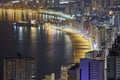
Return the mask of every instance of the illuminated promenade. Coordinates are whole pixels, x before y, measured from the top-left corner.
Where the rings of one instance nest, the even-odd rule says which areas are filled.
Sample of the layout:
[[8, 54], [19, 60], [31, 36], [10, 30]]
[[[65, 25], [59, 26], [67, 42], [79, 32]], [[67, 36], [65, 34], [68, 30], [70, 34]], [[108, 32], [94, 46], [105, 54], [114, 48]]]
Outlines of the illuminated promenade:
[[[61, 26], [57, 26], [57, 28], [51, 24], [48, 24], [47, 27], [49, 26], [50, 28], [60, 30], [64, 32], [68, 35], [70, 36], [72, 43], [73, 47], [74, 63], [80, 63], [80, 58], [84, 58], [85, 57], [85, 53], [91, 50], [91, 43], [90, 39], [85, 39], [84, 36], [80, 35], [81, 34], [74, 32], [76, 31], [72, 29], [70, 30], [64, 28], [66, 26], [62, 26], [64, 27], [62, 28], [59, 27]], [[63, 20], [65, 19], [69, 20], [67, 19], [71, 20], [74, 19], [72, 16], [64, 14], [59, 12], [51, 11], [42, 11], [44, 12], [40, 12], [42, 13], [55, 15], [63, 18]]]
[[[64, 32], [68, 35], [70, 36], [72, 42], [73, 48], [74, 62], [75, 63], [79, 63], [80, 62], [80, 58], [84, 58], [85, 57], [85, 53], [89, 51], [91, 51], [91, 41], [88, 37], [88, 39], [83, 38], [85, 37], [83, 36], [75, 31], [75, 30], [69, 27], [70, 28], [65, 28], [65, 26], [62, 27], [62, 28], [59, 26], [56, 27], [50, 24], [48, 25], [47, 26], [48, 29], [48, 26], [51, 28], [63, 31]], [[71, 20], [74, 19], [72, 16], [63, 14], [58, 12], [50, 11], [46, 12], [48, 11], [44, 11], [41, 13], [50, 14], [51, 14], [62, 17], [63, 18]]]
[[90, 44], [89, 40], [85, 40], [85, 38], [84, 38], [79, 34], [72, 32], [66, 31], [66, 35], [67, 33], [71, 38], [73, 46], [73, 48], [74, 52], [73, 50], [74, 58], [74, 63], [79, 63], [80, 59], [80, 58], [84, 58], [85, 57], [85, 53], [91, 50], [90, 45]]
[[[80, 58], [84, 58], [85, 57], [85, 53], [91, 50], [91, 42], [90, 42], [90, 39], [85, 39], [84, 36], [83, 36], [75, 31], [75, 30], [71, 28], [69, 26], [65, 28], [64, 24], [63, 27], [57, 26], [57, 28], [51, 24], [47, 24], [47, 26], [46, 26], [48, 28], [49, 25], [49, 28], [54, 28], [54, 29], [60, 30], [64, 32], [68, 35], [69, 35], [72, 41], [72, 44], [73, 44], [74, 63], [79, 63], [80, 60]], [[16, 20], [16, 21], [22, 21], [22, 20], [27, 21], [28, 19], [31, 19], [32, 20], [32, 19], [36, 19], [37, 20], [37, 19], [40, 19], [40, 21], [44, 20], [44, 18], [47, 19], [44, 15], [49, 15], [49, 16], [47, 16], [48, 17], [48, 19], [51, 19], [52, 20], [51, 18], [54, 18], [54, 17], [52, 17], [50, 18], [50, 16], [51, 14], [53, 14], [53, 15], [56, 14], [57, 17], [59, 15], [58, 12], [56, 13], [55, 12], [52, 13], [52, 12], [47, 12], [50, 13], [50, 15], [45, 13], [45, 14], [42, 14], [43, 15], [39, 14], [40, 11], [34, 11], [34, 10], [30, 10], [28, 9], [28, 10], [13, 10], [13, 9], [8, 9], [9, 10], [1, 9], [1, 11], [2, 13], [0, 13], [1, 16], [5, 16], [2, 19], [6, 19], [7, 18], [11, 22], [11, 21], [15, 21]], [[70, 17], [66, 17], [64, 16], [65, 19], [70, 19]], [[5, 14], [11, 14], [7, 16]], [[60, 15], [62, 14], [63, 15], [61, 12]], [[21, 17], [24, 16], [24, 17]], [[41, 17], [43, 17], [41, 18]], [[44, 11], [43, 11], [44, 12]], [[59, 16], [60, 17], [60, 16]], [[1, 19], [0, 19], [1, 20]]]
[[66, 33], [66, 34], [70, 36], [72, 42], [73, 48], [73, 53], [74, 57], [73, 55], [74, 59], [74, 63], [80, 63], [80, 58], [85, 58], [85, 53], [89, 51], [91, 51], [91, 45], [90, 40], [85, 39], [83, 36], [75, 32], [73, 31], [75, 30], [67, 30], [60, 28], [59, 28], [55, 26], [52, 25], [54, 24], [47, 23], [46, 25], [45, 23], [45, 28], [48, 29], [54, 29], [59, 30]]

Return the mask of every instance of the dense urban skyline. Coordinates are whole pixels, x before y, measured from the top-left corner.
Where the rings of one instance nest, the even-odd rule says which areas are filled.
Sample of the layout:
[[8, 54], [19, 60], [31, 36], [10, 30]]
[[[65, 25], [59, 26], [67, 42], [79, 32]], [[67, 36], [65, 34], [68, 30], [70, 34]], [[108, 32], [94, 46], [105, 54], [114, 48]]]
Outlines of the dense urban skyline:
[[[58, 53], [53, 52], [57, 49], [57, 46], [59, 46], [63, 43], [64, 43], [64, 45], [59, 52], [61, 51], [65, 52], [66, 55], [69, 54], [64, 60], [67, 61], [72, 60], [72, 58], [69, 58], [69, 60], [67, 60], [70, 54], [68, 53], [72, 53], [73, 61], [68, 64], [55, 63], [62, 67], [61, 68], [61, 72], [58, 73], [57, 77], [56, 79], [56, 74], [52, 70], [50, 75], [45, 76], [46, 79], [42, 79], [45, 80], [54, 80], [59, 78], [59, 80], [113, 80], [119, 80], [120, 78], [120, 64], [119, 66], [120, 60], [120, 49], [119, 51], [120, 45], [120, 0], [41, 0], [35, 0], [31, 1], [27, 0], [11, 0], [7, 1], [7, 0], [3, 2], [5, 3], [4, 4], [0, 4], [1, 9], [0, 10], [1, 11], [0, 20], [4, 22], [5, 21], [10, 23], [13, 24], [16, 33], [17, 35], [16, 29], [20, 32], [18, 36], [19, 41], [24, 41], [20, 43], [22, 43], [26, 44], [26, 43], [21, 35], [24, 35], [26, 40], [25, 32], [24, 34], [22, 30], [29, 31], [27, 32], [32, 33], [31, 29], [34, 25], [34, 29], [33, 31], [34, 33], [29, 40], [33, 41], [39, 39], [37, 40], [44, 38], [47, 34], [47, 40], [45, 37], [46, 43], [48, 38], [48, 44], [46, 44], [47, 46], [55, 42], [59, 42], [59, 41], [59, 37], [54, 36], [57, 35], [61, 36], [61, 34], [67, 35], [67, 36], [60, 38], [62, 40], [66, 40], [62, 42], [54, 45], [58, 45], [55, 47], [53, 46], [49, 46], [50, 54], [55, 54], [57, 55], [54, 57], [61, 58], [57, 54]], [[69, 38], [71, 39], [72, 48], [71, 51], [68, 51], [69, 46], [70, 43]], [[40, 48], [38, 47], [34, 48], [36, 46], [34, 44], [31, 46], [34, 46], [32, 49], [36, 49], [34, 51], [33, 53], [38, 51], [39, 52], [40, 51], [35, 48]], [[7, 65], [10, 66], [7, 69], [12, 71], [15, 67]], [[17, 77], [15, 71], [20, 72], [14, 69], [14, 80]], [[36, 73], [36, 77], [31, 80], [36, 80], [40, 75]], [[36, 65], [44, 65], [44, 62], [40, 63], [39, 61]], [[42, 37], [38, 37], [39, 33], [42, 33]], [[7, 72], [8, 71], [4, 72], [8, 74], [13, 72]], [[17, 39], [15, 35], [13, 40]], [[36, 59], [41, 61], [40, 57]], [[11, 77], [9, 77], [5, 80], [11, 79]], [[54, 64], [54, 60], [50, 63]], [[37, 66], [36, 69], [41, 70], [37, 68], [41, 66]], [[20, 71], [21, 73], [21, 69], [25, 69], [20, 67]], [[47, 49], [44, 46], [43, 50]], [[23, 48], [23, 52], [25, 49], [27, 48]], [[12, 61], [11, 64], [9, 65], [13, 65]], [[39, 31], [34, 31], [36, 30], [35, 28]], [[55, 30], [56, 32], [55, 32], [51, 30]], [[68, 41], [68, 46], [67, 44], [65, 45]], [[52, 51], [51, 49], [56, 49]], [[35, 56], [33, 57], [37, 57], [39, 56]], [[53, 68], [53, 66], [49, 68]], [[39, 45], [39, 41], [38, 44], [36, 45]], [[51, 58], [52, 56], [49, 55]], [[20, 64], [19, 60], [18, 63]], [[8, 32], [9, 34], [9, 29]], [[43, 43], [42, 46], [44, 45]]]

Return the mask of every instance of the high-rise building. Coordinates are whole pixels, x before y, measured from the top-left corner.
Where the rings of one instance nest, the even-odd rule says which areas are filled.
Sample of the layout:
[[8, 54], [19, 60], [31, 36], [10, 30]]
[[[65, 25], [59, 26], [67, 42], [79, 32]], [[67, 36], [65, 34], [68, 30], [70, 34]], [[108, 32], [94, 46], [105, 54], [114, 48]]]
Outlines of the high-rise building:
[[97, 38], [98, 42], [98, 46], [100, 51], [102, 51], [103, 47], [104, 49], [105, 43], [105, 27], [103, 26], [99, 26], [98, 29], [98, 40]]
[[89, 75], [90, 71], [90, 62], [91, 60], [87, 58], [82, 58], [84, 59], [80, 59], [80, 80], [89, 80], [90, 76], [90, 73]]
[[88, 58], [92, 60], [104, 60], [105, 56], [105, 52], [103, 51], [90, 51], [85, 54], [85, 58]]
[[104, 61], [102, 60], [92, 60], [90, 63], [90, 79], [88, 80], [104, 80]]
[[35, 80], [36, 76], [36, 62], [34, 57], [15, 57], [11, 58], [5, 58], [4, 61], [4, 80]]
[[120, 0], [114, 0], [114, 8], [120, 8]]
[[106, 9], [107, 8], [120, 8], [120, 0], [105, 0]]
[[104, 80], [104, 61], [102, 60], [93, 60], [85, 58], [84, 58], [80, 60], [80, 80]]
[[85, 58], [89, 58], [90, 59], [95, 60], [99, 52], [97, 51], [90, 51], [85, 54]]
[[112, 48], [109, 52], [109, 54], [107, 60], [107, 76], [108, 80], [120, 80], [120, 36], [117, 36], [117, 40], [116, 38], [114, 45], [113, 43]]
[[105, 0], [92, 0], [92, 10], [99, 10], [103, 8], [104, 8], [105, 4]]
[[[96, 0], [102, 3], [101, 7], [108, 8], [114, 7], [114, 1], [116, 0]], [[98, 2], [98, 4], [99, 4], [99, 3]]]

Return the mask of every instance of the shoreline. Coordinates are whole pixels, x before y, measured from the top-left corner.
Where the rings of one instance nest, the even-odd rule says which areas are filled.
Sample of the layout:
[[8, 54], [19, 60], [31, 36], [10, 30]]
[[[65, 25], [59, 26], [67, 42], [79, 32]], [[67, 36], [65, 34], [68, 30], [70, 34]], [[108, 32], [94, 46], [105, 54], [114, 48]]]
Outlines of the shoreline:
[[73, 55], [74, 63], [80, 63], [80, 59], [83, 58], [85, 58], [85, 53], [90, 51], [91, 47], [90, 49], [90, 44], [88, 40], [87, 40], [79, 34], [77, 33], [66, 30], [59, 29], [53, 28], [52, 29], [58, 30], [63, 32], [70, 37], [72, 43], [73, 49]]

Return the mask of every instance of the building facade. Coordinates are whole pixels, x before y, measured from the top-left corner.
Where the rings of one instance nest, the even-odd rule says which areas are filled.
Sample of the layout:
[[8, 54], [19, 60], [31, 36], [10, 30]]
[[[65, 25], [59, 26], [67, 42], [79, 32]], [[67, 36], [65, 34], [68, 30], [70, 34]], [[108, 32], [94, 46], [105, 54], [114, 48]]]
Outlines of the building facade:
[[35, 80], [36, 74], [36, 65], [35, 58], [33, 57], [16, 57], [14, 58], [5, 58], [4, 61], [4, 80]]
[[112, 45], [112, 49], [110, 51], [109, 49], [109, 54], [107, 58], [107, 79], [110, 80], [120, 80], [120, 36], [117, 36], [117, 39], [115, 39], [115, 43]]
[[104, 80], [104, 61], [100, 60], [92, 60], [90, 63], [90, 79], [88, 80]]
[[80, 80], [89, 80], [90, 76], [89, 74], [90, 72], [90, 62], [91, 60], [87, 58], [84, 58], [80, 60]]
[[86, 58], [84, 58], [80, 60], [80, 80], [104, 80], [104, 61], [102, 60], [93, 60]]

